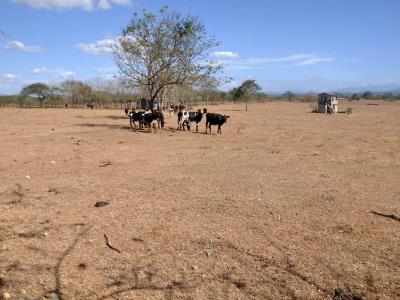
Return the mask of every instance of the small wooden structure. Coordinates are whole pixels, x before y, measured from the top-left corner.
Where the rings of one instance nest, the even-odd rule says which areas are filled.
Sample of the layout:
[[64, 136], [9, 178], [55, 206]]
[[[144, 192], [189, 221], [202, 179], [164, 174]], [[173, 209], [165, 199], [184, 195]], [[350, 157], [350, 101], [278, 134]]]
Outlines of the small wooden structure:
[[323, 93], [318, 95], [318, 112], [321, 113], [337, 113], [338, 109], [338, 96], [334, 94], [327, 93]]

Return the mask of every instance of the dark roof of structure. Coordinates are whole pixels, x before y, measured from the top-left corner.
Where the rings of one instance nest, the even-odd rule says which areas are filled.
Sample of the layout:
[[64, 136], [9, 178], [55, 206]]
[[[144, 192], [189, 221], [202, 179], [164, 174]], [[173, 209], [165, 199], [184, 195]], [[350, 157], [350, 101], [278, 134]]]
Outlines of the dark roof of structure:
[[338, 95], [330, 93], [322, 93], [318, 95], [325, 95], [334, 96], [338, 97]]

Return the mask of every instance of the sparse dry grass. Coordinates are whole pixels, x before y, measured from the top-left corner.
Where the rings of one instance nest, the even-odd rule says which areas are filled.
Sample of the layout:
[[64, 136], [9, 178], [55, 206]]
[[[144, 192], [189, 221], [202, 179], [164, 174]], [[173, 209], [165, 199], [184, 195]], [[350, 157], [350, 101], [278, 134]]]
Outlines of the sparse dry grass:
[[[353, 107], [355, 112], [350, 118], [343, 113], [331, 116], [310, 113], [309, 104], [287, 103], [250, 104], [248, 113], [242, 111], [244, 104], [209, 106], [209, 111], [229, 114], [232, 118], [222, 127], [222, 136], [204, 134], [204, 120], [199, 133], [177, 131], [176, 119], [167, 117], [167, 129], [160, 135], [132, 131], [122, 111], [15, 109], [0, 110], [0, 245], [6, 245], [8, 250], [0, 251], [0, 293], [8, 292], [17, 299], [25, 293], [33, 298], [55, 290], [65, 299], [331, 299], [335, 296], [358, 296], [368, 299], [400, 299], [400, 222], [370, 212], [400, 215], [400, 103], [384, 103], [374, 106], [351, 102], [340, 107]], [[10, 192], [18, 183], [30, 193], [17, 205], [10, 204]], [[108, 237], [110, 245], [120, 250], [121, 254], [106, 246], [104, 234]], [[94, 207], [98, 201], [109, 202], [106, 207]], [[205, 255], [205, 249], [212, 249], [212, 256]]]

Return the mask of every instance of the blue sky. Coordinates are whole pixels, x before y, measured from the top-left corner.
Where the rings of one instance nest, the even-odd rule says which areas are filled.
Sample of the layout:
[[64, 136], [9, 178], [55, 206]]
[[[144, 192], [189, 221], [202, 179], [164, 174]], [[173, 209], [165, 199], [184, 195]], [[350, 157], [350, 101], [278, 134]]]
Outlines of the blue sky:
[[229, 0], [204, 0], [198, 1], [180, 0], [0, 0], [0, 94], [18, 92], [23, 85], [36, 81], [57, 82], [71, 78], [90, 82], [102, 78], [108, 78], [117, 71], [105, 45], [120, 34], [121, 30], [128, 22], [134, 11], [150, 10], [157, 11], [164, 5], [168, 5], [169, 9], [198, 16], [206, 26], [208, 32], [222, 43], [213, 52], [214, 57], [226, 64], [225, 75], [233, 78], [227, 89], [247, 79], [256, 79], [266, 92], [290, 90], [315, 91], [334, 90], [350, 86], [395, 84], [400, 83], [400, 0]]

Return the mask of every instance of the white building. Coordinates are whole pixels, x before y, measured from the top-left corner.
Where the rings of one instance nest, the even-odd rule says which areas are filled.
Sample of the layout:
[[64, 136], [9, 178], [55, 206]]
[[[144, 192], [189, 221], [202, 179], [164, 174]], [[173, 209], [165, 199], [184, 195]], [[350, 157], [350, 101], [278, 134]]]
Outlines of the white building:
[[321, 113], [337, 113], [338, 109], [338, 96], [334, 94], [324, 93], [318, 95], [318, 112]]

